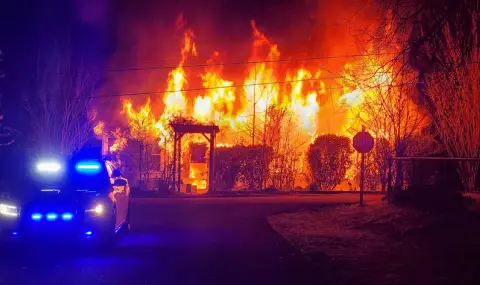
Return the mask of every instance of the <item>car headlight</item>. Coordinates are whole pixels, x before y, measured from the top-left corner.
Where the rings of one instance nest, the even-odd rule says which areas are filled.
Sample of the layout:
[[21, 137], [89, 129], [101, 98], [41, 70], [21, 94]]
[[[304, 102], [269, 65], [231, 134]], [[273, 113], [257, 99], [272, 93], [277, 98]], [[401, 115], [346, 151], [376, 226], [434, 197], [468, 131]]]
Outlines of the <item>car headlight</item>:
[[19, 216], [19, 208], [16, 206], [10, 204], [0, 203], [0, 216], [16, 217]]
[[104, 210], [104, 208], [103, 204], [97, 204], [92, 208], [88, 209], [84, 212], [90, 213], [94, 213], [93, 214], [99, 215], [103, 214]]
[[37, 171], [43, 173], [56, 173], [60, 171], [62, 167], [60, 163], [55, 161], [41, 161], [43, 162], [39, 162], [36, 167]]

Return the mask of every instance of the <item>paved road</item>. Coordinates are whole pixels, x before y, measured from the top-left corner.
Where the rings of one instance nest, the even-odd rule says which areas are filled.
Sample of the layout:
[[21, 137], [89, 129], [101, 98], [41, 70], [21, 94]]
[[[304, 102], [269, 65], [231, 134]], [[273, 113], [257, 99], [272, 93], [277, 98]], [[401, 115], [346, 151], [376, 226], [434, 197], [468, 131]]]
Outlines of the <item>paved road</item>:
[[[330, 204], [356, 202], [358, 197], [350, 194], [336, 195], [212, 198], [134, 199], [132, 207], [132, 232], [122, 237], [114, 252], [96, 253], [51, 248], [46, 251], [35, 251], [28, 256], [0, 258], [0, 284], [145, 284], [226, 284], [230, 285], [239, 284], [245, 285], [260, 284], [328, 284], [328, 269], [320, 267], [315, 268], [270, 227], [265, 217], [274, 213]], [[367, 196], [367, 201], [380, 198], [377, 196]]]

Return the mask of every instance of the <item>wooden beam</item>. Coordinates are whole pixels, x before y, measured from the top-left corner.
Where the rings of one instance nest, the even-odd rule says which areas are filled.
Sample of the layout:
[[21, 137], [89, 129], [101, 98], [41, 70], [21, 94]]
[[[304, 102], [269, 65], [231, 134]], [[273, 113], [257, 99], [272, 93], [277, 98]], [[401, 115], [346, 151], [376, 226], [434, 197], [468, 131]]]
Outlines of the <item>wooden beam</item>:
[[210, 137], [209, 139], [205, 133], [201, 133], [204, 138], [209, 142], [210, 142]]
[[178, 141], [178, 156], [179, 154], [178, 163], [178, 182], [177, 180], [178, 186], [178, 192], [182, 191], [181, 190], [181, 141], [183, 134], [179, 134]]
[[218, 126], [214, 125], [186, 124], [171, 124], [172, 129], [173, 128], [174, 132], [181, 133], [217, 133], [220, 131]]
[[173, 159], [173, 175], [172, 179], [173, 187], [173, 192], [177, 191], [176, 190], [176, 172], [177, 160], [176, 162], [177, 156], [177, 133], [174, 133], [174, 142]]
[[215, 167], [214, 165], [215, 157], [215, 133], [211, 133], [210, 136], [210, 148], [209, 167], [209, 173], [208, 177], [209, 179], [208, 192], [214, 192], [215, 190], [214, 181], [215, 175], [214, 171]]

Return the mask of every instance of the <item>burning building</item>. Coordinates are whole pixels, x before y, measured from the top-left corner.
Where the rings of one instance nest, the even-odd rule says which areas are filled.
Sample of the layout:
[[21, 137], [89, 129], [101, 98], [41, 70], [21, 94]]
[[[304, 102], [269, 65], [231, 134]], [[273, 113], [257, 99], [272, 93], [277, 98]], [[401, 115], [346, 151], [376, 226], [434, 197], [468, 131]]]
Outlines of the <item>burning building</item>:
[[[128, 133], [117, 132], [110, 151], [118, 152], [125, 148], [128, 140], [140, 141], [142, 146], [155, 145], [160, 149], [157, 159], [160, 163], [160, 171], [164, 180], [171, 176], [171, 162], [173, 155], [173, 135], [170, 125], [171, 121], [181, 118], [203, 124], [218, 125], [221, 131], [217, 136], [217, 144], [224, 146], [263, 146], [260, 155], [265, 156], [265, 148], [273, 152], [269, 166], [261, 166], [275, 175], [284, 172], [283, 168], [288, 167], [289, 171], [300, 174], [305, 172], [303, 156], [313, 137], [321, 133], [336, 133], [351, 137], [359, 127], [359, 107], [365, 98], [375, 96], [375, 92], [368, 92], [369, 83], [380, 85], [391, 83], [390, 70], [382, 69], [376, 58], [366, 53], [359, 62], [344, 64], [345, 56], [337, 58], [342, 60], [340, 72], [332, 72], [326, 64], [330, 64], [336, 57], [282, 57], [282, 47], [264, 33], [252, 19], [250, 23], [252, 39], [248, 58], [228, 62], [219, 50], [214, 50], [206, 61], [202, 60], [202, 46], [197, 43], [197, 36], [181, 15], [176, 22], [176, 32], [181, 34], [181, 46], [177, 53], [179, 59], [176, 63], [138, 71], [147, 71], [140, 81], [156, 89], [143, 92], [142, 84], [133, 92], [126, 74], [113, 83], [120, 86], [129, 95], [121, 98], [122, 108], [118, 113], [128, 125]], [[182, 147], [186, 152], [182, 158], [183, 182], [203, 191], [206, 187], [208, 147], [204, 138], [199, 133], [185, 136]], [[363, 78], [363, 84], [358, 83], [358, 71], [369, 74]], [[94, 132], [105, 127], [99, 123]], [[334, 69], [340, 69], [337, 62]]]

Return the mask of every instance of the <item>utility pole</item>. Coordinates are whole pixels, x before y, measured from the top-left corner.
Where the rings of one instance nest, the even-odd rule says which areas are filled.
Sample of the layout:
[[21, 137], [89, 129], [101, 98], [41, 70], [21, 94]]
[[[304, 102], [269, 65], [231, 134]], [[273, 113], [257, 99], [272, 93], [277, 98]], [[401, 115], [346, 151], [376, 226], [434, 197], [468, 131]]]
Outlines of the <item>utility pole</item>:
[[267, 188], [265, 187], [267, 186], [263, 184], [266, 183], [266, 179], [264, 179], [264, 171], [265, 173], [264, 165], [265, 155], [266, 137], [268, 113], [268, 99], [267, 97], [267, 102], [265, 110], [264, 124], [263, 139], [262, 155], [261, 166], [261, 187]]

